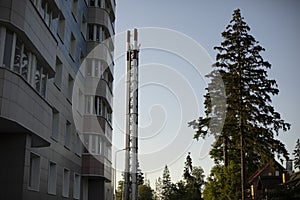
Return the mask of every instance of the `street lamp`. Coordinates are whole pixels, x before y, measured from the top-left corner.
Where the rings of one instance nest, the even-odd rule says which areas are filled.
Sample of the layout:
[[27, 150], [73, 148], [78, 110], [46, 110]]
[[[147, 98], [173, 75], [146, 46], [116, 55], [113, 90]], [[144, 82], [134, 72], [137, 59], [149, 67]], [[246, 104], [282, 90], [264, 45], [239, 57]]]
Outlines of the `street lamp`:
[[117, 157], [117, 153], [121, 152], [122, 151], [126, 150], [125, 147], [124, 149], [120, 149], [116, 151], [115, 150], [114, 163], [114, 199], [116, 199], [116, 183], [117, 185], [116, 180], [116, 167]]

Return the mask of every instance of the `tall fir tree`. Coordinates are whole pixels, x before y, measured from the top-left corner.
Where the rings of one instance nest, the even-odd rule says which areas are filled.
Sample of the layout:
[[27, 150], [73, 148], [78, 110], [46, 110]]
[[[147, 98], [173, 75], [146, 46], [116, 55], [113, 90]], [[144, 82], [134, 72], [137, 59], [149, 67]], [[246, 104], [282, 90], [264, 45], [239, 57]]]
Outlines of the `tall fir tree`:
[[296, 143], [296, 145], [293, 153], [294, 157], [294, 168], [300, 170], [300, 139], [298, 139]]
[[[214, 135], [216, 139], [211, 149], [210, 154], [219, 168], [227, 168], [230, 162], [233, 169], [238, 165], [240, 169], [240, 178], [232, 174], [222, 178], [229, 179], [215, 184], [221, 184], [221, 190], [226, 189], [225, 184], [230, 182], [234, 185], [240, 185], [240, 195], [233, 198], [238, 199], [245, 199], [246, 178], [256, 170], [266, 163], [272, 161], [276, 155], [288, 158], [288, 153], [283, 143], [274, 137], [278, 135], [280, 130], [286, 131], [290, 129], [290, 124], [286, 123], [272, 105], [271, 96], [279, 93], [275, 80], [268, 79], [267, 70], [271, 68], [271, 64], [262, 58], [261, 54], [265, 49], [259, 45], [253, 36], [249, 34], [250, 29], [242, 17], [239, 9], [233, 11], [233, 17], [226, 29], [222, 34], [223, 40], [219, 46], [213, 48], [218, 51], [216, 58], [216, 62], [213, 66], [213, 71], [206, 76], [212, 80], [206, 89], [205, 100], [205, 117], [201, 117], [190, 124], [196, 129], [195, 138], [203, 137], [204, 138], [209, 134]], [[224, 117], [224, 127], [220, 130], [214, 125]], [[219, 102], [224, 96], [226, 97], [225, 110]], [[221, 83], [218, 75], [221, 75], [223, 83]], [[222, 89], [224, 82], [225, 92]], [[215, 99], [215, 103], [211, 102]]]

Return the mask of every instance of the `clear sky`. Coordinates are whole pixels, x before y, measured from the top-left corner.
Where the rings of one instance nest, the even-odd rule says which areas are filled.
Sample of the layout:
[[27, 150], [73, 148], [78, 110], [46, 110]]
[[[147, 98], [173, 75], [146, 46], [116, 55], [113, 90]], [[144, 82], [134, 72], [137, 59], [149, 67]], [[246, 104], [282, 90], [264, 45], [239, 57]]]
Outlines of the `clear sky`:
[[[203, 114], [203, 95], [205, 91], [206, 83], [204, 76], [215, 59], [216, 51], [212, 50], [214, 46], [219, 46], [222, 40], [221, 33], [229, 23], [234, 9], [240, 8], [243, 17], [251, 29], [250, 33], [267, 50], [261, 55], [272, 64], [272, 68], [269, 72], [269, 77], [275, 79], [278, 83], [280, 92], [278, 96], [273, 97], [273, 104], [275, 108], [287, 122], [292, 124], [291, 130], [278, 136], [292, 154], [297, 138], [300, 138], [300, 122], [299, 118], [300, 108], [300, 95], [299, 91], [300, 83], [299, 73], [300, 41], [300, 1], [296, 0], [241, 0], [211, 1], [197, 0], [182, 1], [176, 0], [124, 0], [117, 1], [116, 16], [116, 35], [132, 28], [139, 28], [141, 46], [140, 57], [139, 125], [140, 142], [139, 140], [140, 166], [152, 183], [161, 175], [164, 165], [168, 164], [173, 182], [182, 178], [184, 161], [188, 151], [191, 151], [194, 165], [198, 165], [204, 168], [207, 176], [213, 163], [208, 154], [213, 137], [198, 141], [193, 140], [193, 130], [186, 126], [188, 122]], [[125, 91], [124, 93], [125, 56], [116, 58], [114, 92], [114, 149], [124, 149]], [[124, 170], [124, 154], [120, 151], [117, 155], [117, 170]], [[193, 53], [197, 52], [202, 64], [193, 63]], [[123, 46], [116, 43], [116, 51], [124, 51]], [[168, 49], [159, 48], [166, 42]], [[191, 43], [199, 44], [199, 48], [195, 46]], [[116, 154], [113, 152], [113, 161]], [[157, 27], [148, 29], [146, 27]]]

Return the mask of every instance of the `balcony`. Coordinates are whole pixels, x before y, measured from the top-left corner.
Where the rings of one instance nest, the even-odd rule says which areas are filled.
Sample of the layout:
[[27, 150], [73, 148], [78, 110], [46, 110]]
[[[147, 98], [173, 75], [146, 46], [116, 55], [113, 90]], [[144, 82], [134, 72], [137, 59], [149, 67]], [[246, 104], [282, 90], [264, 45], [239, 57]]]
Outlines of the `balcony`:
[[52, 109], [50, 105], [47, 101], [36, 92], [20, 75], [13, 72], [5, 68], [0, 67], [0, 114], [1, 118], [0, 123], [6, 125], [1, 128], [1, 132], [6, 133], [27, 133], [32, 135], [32, 142], [31, 146], [34, 147], [49, 146], [49, 141], [51, 133], [51, 123], [52, 119], [51, 117]]
[[103, 178], [107, 181], [111, 181], [111, 164], [107, 159], [100, 155], [83, 154], [82, 157], [82, 176], [96, 177]]
[[85, 84], [85, 91], [86, 95], [100, 96], [104, 98], [108, 103], [111, 108], [113, 107], [113, 97], [111, 88], [110, 88], [105, 80], [97, 78], [98, 77], [87, 77]]
[[101, 8], [97, 7], [89, 7], [89, 12], [88, 23], [95, 24], [103, 25], [104, 26], [108, 29], [109, 33], [111, 36], [115, 34], [115, 32], [113, 24], [110, 18], [109, 14], [106, 9]]

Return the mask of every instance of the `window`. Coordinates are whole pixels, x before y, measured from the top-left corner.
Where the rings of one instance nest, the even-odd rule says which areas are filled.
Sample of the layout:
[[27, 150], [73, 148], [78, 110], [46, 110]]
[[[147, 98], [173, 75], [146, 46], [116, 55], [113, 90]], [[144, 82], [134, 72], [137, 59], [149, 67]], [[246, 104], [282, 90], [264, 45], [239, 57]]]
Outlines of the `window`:
[[82, 114], [83, 110], [83, 94], [81, 90], [79, 88], [78, 93], [78, 108], [77, 109], [80, 114]]
[[56, 163], [50, 162], [49, 164], [48, 181], [48, 193], [51, 194], [56, 194], [56, 188], [57, 172], [57, 168]]
[[104, 155], [107, 159], [108, 157], [108, 149], [106, 144], [104, 144]]
[[101, 41], [101, 36], [100, 38], [101, 33], [101, 29], [102, 30], [100, 26], [96, 26], [96, 24], [94, 28], [96, 28], [96, 41], [99, 41], [97, 42]]
[[95, 6], [95, 0], [90, 0], [89, 6], [90, 5], [91, 6]]
[[113, 88], [113, 77], [109, 69], [110, 68], [107, 68], [106, 72], [106, 76], [105, 79], [106, 77], [105, 81], [106, 80], [108, 85], [111, 91]]
[[84, 70], [85, 62], [85, 56], [82, 50], [80, 52], [80, 63]]
[[103, 101], [102, 108], [102, 116], [106, 117], [107, 113], [107, 107], [104, 103]]
[[62, 190], [62, 196], [65, 197], [69, 197], [69, 193], [70, 177], [70, 171], [68, 169], [64, 169], [63, 173], [63, 177]]
[[105, 30], [101, 25], [97, 25], [89, 24], [88, 27], [88, 40], [100, 42], [104, 41], [106, 39], [106, 35]]
[[78, 133], [76, 135], [76, 142], [75, 153], [80, 156], [82, 152], [82, 144], [81, 139]]
[[61, 41], [64, 42], [65, 26], [65, 19], [62, 13], [60, 13], [59, 16], [58, 24], [57, 33]]
[[97, 155], [101, 155], [102, 151], [102, 143], [101, 136], [96, 134], [85, 134], [84, 137], [84, 141], [85, 149], [84, 153], [87, 153]]
[[66, 123], [66, 129], [65, 142], [65, 146], [68, 148], [70, 148], [71, 140], [71, 124], [68, 120]]
[[52, 20], [52, 10], [48, 2], [47, 4], [47, 1], [43, 0], [42, 0], [42, 3], [40, 9], [40, 14], [44, 20], [47, 26], [50, 27]]
[[92, 60], [91, 59], [87, 59], [86, 70], [85, 69], [86, 74], [85, 72], [86, 76], [92, 76]]
[[97, 59], [87, 59], [86, 70], [85, 69], [86, 75], [87, 76], [95, 77], [99, 78], [103, 78], [103, 66], [101, 60]]
[[5, 48], [4, 46], [4, 57], [3, 64], [6, 68], [10, 69], [11, 64], [11, 60], [13, 44], [13, 35], [14, 35], [12, 31], [6, 29]]
[[107, 145], [106, 147], [108, 152], [107, 159], [110, 160], [111, 160], [112, 156], [111, 146]]
[[21, 63], [21, 76], [26, 80], [28, 80], [29, 76], [28, 78], [29, 72], [29, 56], [30, 54], [28, 50], [24, 47], [22, 52]]
[[95, 107], [96, 115], [101, 116], [102, 114], [103, 106], [103, 102], [101, 97], [97, 96], [96, 98], [95, 96]]
[[74, 33], [71, 33], [70, 42], [70, 54], [73, 60], [75, 60], [76, 56], [75, 57], [76, 51], [76, 40], [74, 35], [72, 34]]
[[93, 72], [94, 76], [95, 77], [100, 77], [99, 74], [101, 67], [100, 60], [95, 60], [94, 74]]
[[39, 63], [37, 63], [36, 70], [35, 69], [34, 84], [35, 88], [38, 92], [40, 91], [41, 79], [41, 71], [42, 69]]
[[1, 42], [1, 47], [4, 51], [3, 57], [0, 58], [3, 62], [3, 66], [9, 69], [22, 76], [25, 80], [29, 82], [34, 89], [42, 96], [45, 97], [46, 95], [47, 80], [48, 78], [47, 68], [42, 65], [46, 64], [37, 58], [34, 53], [30, 52], [28, 49], [17, 36], [17, 34], [3, 27], [0, 31], [1, 31], [1, 39], [6, 41], [2, 44]]
[[268, 176], [272, 176], [272, 172], [270, 172], [269, 171]]
[[58, 57], [56, 57], [56, 61], [55, 72], [54, 84], [60, 89], [61, 88], [62, 80], [62, 63]]
[[14, 61], [13, 67], [13, 71], [17, 72], [15, 73], [20, 73], [20, 64], [21, 58], [22, 44], [18, 38], [16, 44], [15, 48]]
[[93, 134], [89, 135], [89, 153], [92, 154], [100, 155], [101, 151], [100, 152], [101, 148], [100, 137], [99, 135], [98, 135]]
[[112, 122], [112, 113], [111, 109], [108, 109], [107, 115], [107, 119], [111, 124]]
[[89, 95], [85, 97], [85, 114], [94, 114], [93, 104], [94, 100], [94, 97], [93, 96], [89, 96]]
[[86, 34], [87, 26], [87, 22], [86, 18], [84, 14], [82, 14], [81, 30], [81, 32], [83, 35], [86, 40]]
[[29, 188], [34, 190], [39, 191], [40, 173], [40, 156], [36, 155], [37, 154], [30, 153], [30, 161], [29, 178]]
[[44, 69], [42, 69], [41, 80], [41, 88], [40, 93], [44, 98], [46, 95], [46, 89], [47, 81], [48, 77], [47, 79], [47, 74], [46, 74]]
[[46, 10], [44, 19], [48, 27], [49, 25], [50, 27], [51, 21], [52, 15], [51, 17], [52, 13], [48, 3], [46, 5]]
[[105, 1], [107, 0], [97, 0], [99, 1], [99, 5], [100, 7], [105, 9], [106, 7], [106, 2]]
[[57, 33], [58, 29], [59, 17], [59, 13], [57, 12], [53, 12], [52, 14], [52, 18], [51, 22], [50, 27], [53, 33]]
[[88, 26], [88, 40], [94, 40], [93, 35], [94, 37], [94, 27], [93, 29], [94, 25], [90, 24]]
[[14, 57], [13, 70], [14, 71], [19, 74], [26, 80], [28, 80], [28, 76], [29, 60], [29, 53], [27, 49], [24, 46], [18, 38], [16, 42]]
[[37, 64], [34, 77], [34, 86], [37, 92], [39, 92], [44, 98], [46, 95], [46, 89], [47, 79], [47, 75], [43, 69], [40, 63], [38, 61]]
[[75, 20], [77, 20], [78, 14], [78, 0], [73, 0], [72, 9], [72, 13]]
[[44, 97], [46, 96], [46, 92], [47, 82], [48, 76], [45, 69], [42, 67], [41, 62], [40, 62], [35, 58], [37, 57], [33, 55], [32, 58], [32, 64], [33, 68], [32, 73], [32, 81], [31, 79], [32, 85], [39, 94]]
[[277, 169], [275, 172], [275, 176], [279, 176], [279, 171]]
[[53, 139], [58, 140], [59, 132], [59, 113], [54, 107], [52, 110], [52, 135]]
[[73, 77], [69, 74], [68, 81], [68, 92], [67, 96], [68, 94], [68, 99], [71, 100], [72, 100], [72, 95], [73, 89], [74, 81]]
[[0, 67], [2, 67], [3, 63], [4, 50], [5, 40], [6, 30], [4, 26], [3, 28], [0, 24]]
[[78, 199], [80, 198], [80, 175], [79, 175], [75, 173], [74, 175], [74, 179], [73, 192], [73, 198]]

